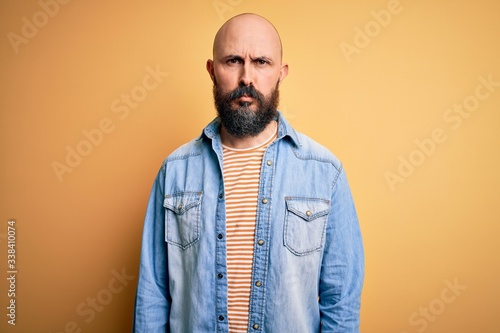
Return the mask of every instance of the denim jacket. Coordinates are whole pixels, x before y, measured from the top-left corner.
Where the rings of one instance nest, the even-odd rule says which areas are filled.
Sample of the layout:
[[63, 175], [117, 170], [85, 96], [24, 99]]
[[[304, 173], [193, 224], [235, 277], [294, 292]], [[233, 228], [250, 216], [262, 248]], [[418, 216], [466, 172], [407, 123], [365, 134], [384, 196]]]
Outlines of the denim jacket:
[[[364, 258], [361, 234], [355, 209], [343, 167], [337, 158], [325, 148], [292, 128], [279, 113], [278, 138], [267, 148], [262, 161], [256, 222], [251, 293], [250, 298], [248, 332], [286, 333], [341, 332], [359, 332], [359, 312], [364, 273]], [[166, 158], [153, 185], [145, 220], [134, 319], [134, 333], [205, 333], [228, 332], [226, 263], [225, 200], [222, 170], [222, 148], [219, 132], [220, 122], [217, 118], [204, 129], [200, 137], [180, 147]]]

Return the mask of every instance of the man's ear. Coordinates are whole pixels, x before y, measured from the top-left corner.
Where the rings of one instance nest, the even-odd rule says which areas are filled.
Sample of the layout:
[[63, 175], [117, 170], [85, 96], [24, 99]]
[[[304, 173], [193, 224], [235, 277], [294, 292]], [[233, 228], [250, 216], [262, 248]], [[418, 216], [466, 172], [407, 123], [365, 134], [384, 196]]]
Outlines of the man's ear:
[[281, 85], [281, 83], [285, 78], [288, 74], [288, 65], [287, 63], [283, 63], [280, 69], [280, 77], [279, 82]]
[[213, 83], [215, 83], [214, 63], [213, 61], [214, 60], [208, 59], [206, 65], [207, 72], [208, 72]]

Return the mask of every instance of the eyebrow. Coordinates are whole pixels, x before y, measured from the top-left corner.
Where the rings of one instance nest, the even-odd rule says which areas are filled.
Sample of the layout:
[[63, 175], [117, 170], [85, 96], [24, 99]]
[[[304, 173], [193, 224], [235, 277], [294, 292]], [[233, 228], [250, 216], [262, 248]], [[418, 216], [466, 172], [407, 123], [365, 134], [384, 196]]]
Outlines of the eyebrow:
[[[267, 56], [260, 56], [256, 57], [251, 57], [249, 58], [253, 61], [263, 60], [267, 61], [271, 63], [274, 63], [273, 59]], [[231, 59], [239, 59], [243, 60], [244, 59], [242, 56], [235, 54], [230, 54], [228, 55], [220, 58], [224, 61]]]
[[230, 54], [228, 55], [220, 58], [223, 60], [236, 59], [244, 59], [240, 56], [235, 54]]
[[264, 60], [270, 63], [274, 62], [273, 61], [270, 57], [264, 56], [259, 56], [261, 57], [251, 58], [252, 61]]

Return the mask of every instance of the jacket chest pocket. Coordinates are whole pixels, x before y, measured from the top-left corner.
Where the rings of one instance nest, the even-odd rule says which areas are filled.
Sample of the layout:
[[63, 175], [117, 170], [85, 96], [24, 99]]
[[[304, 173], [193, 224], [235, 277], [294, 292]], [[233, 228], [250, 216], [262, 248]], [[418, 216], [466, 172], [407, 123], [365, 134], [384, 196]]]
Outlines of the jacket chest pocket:
[[170, 195], [165, 195], [164, 202], [164, 207], [166, 208], [165, 217], [165, 239], [168, 243], [179, 247], [183, 249], [187, 248], [199, 240], [200, 234], [200, 218], [201, 202], [202, 192], [181, 192]]
[[328, 200], [313, 198], [308, 198], [286, 197], [286, 213], [284, 231], [284, 244], [288, 249], [292, 253], [299, 256], [307, 255], [320, 250], [324, 244], [327, 218], [330, 211], [330, 201]]

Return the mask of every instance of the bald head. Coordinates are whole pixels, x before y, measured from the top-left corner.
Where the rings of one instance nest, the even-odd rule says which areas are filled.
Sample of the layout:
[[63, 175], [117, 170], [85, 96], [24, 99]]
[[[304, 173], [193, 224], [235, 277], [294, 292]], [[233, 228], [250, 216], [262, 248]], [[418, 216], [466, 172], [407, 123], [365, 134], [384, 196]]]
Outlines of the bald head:
[[213, 47], [213, 55], [214, 59], [224, 56], [229, 52], [234, 54], [251, 51], [263, 53], [259, 55], [255, 54], [255, 56], [266, 56], [272, 58], [277, 62], [281, 62], [282, 54], [282, 45], [280, 37], [276, 29], [268, 20], [261, 16], [249, 13], [246, 13], [235, 16], [222, 25], [215, 37]]

